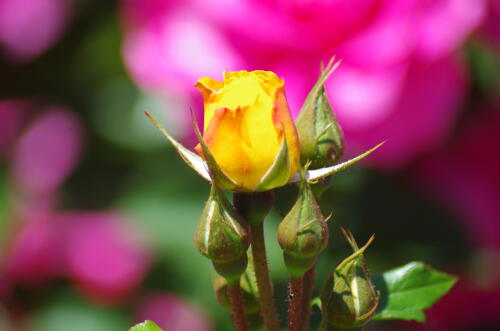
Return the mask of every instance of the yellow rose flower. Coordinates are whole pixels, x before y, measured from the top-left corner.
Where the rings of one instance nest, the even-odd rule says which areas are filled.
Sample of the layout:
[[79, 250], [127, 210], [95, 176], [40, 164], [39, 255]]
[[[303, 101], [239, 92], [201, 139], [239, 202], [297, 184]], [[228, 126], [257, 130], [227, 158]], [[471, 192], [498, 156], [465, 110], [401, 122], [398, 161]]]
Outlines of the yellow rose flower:
[[[207, 77], [200, 78], [195, 85], [203, 94], [205, 111], [203, 139], [221, 170], [227, 177], [239, 187], [247, 191], [261, 190], [262, 179], [270, 173], [270, 169], [276, 165], [278, 155], [285, 139], [288, 153], [286, 160], [286, 177], [273, 182], [273, 187], [264, 187], [268, 189], [283, 185], [296, 173], [300, 156], [299, 142], [295, 126], [290, 114], [284, 91], [284, 82], [272, 72], [266, 71], [239, 71], [224, 73], [224, 80], [220, 82]], [[195, 148], [199, 154], [203, 156], [199, 145]]]

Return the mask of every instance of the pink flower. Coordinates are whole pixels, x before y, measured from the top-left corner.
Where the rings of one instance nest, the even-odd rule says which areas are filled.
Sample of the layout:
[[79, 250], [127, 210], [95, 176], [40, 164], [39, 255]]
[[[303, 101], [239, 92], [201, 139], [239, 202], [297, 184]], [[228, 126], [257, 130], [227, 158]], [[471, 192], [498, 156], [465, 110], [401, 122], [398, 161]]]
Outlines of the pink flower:
[[141, 322], [145, 320], [153, 320], [157, 325], [165, 330], [174, 331], [183, 331], [187, 330], [194, 331], [207, 331], [212, 330], [210, 323], [200, 310], [185, 302], [179, 298], [169, 294], [157, 293], [146, 298], [138, 309], [137, 316], [137, 321]]
[[[401, 167], [440, 146], [457, 116], [467, 87], [467, 76], [457, 51], [468, 37], [482, 22], [486, 13], [486, 0], [428, 0], [314, 1], [217, 0], [213, 1], [191, 0], [180, 2], [169, 2], [160, 6], [153, 0], [123, 0], [123, 20], [126, 31], [124, 53], [127, 66], [132, 76], [140, 86], [150, 91], [178, 94], [189, 100], [196, 77], [217, 75], [221, 70], [262, 69], [275, 71], [287, 81], [287, 95], [292, 111], [296, 114], [319, 72], [319, 63], [335, 54], [344, 61], [328, 83], [327, 92], [348, 138], [348, 149], [352, 154], [366, 149], [387, 138], [389, 142], [369, 160], [379, 167], [391, 169]], [[185, 113], [189, 105], [171, 111]], [[199, 104], [198, 100], [192, 99], [188, 104]]]
[[132, 228], [123, 215], [111, 212], [61, 212], [57, 210], [60, 187], [75, 167], [82, 150], [83, 140], [83, 130], [79, 119], [68, 110], [60, 107], [52, 107], [43, 110], [41, 115], [37, 116], [18, 139], [12, 154], [10, 169], [11, 200], [9, 224], [13, 231], [12, 240], [0, 268], [5, 270], [5, 279], [0, 280], [4, 292], [8, 294], [8, 288], [16, 284], [31, 287], [41, 286], [55, 277], [70, 279], [85, 296], [103, 303], [110, 303], [126, 298], [138, 287], [146, 273], [149, 265], [148, 251], [138, 236], [140, 232]]
[[51, 46], [61, 35], [69, 17], [70, 6], [71, 2], [68, 0], [0, 0], [0, 43], [8, 57], [17, 61], [26, 61], [39, 55]]
[[149, 254], [138, 235], [138, 231], [130, 226], [121, 214], [109, 212], [54, 212], [41, 219], [33, 219], [25, 220], [17, 234], [13, 236], [13, 242], [7, 252], [4, 268], [7, 279], [6, 284], [14, 282], [30, 287], [39, 286], [56, 277], [70, 279], [78, 290], [89, 299], [103, 303], [113, 303], [126, 298], [138, 288], [146, 273], [149, 265]]

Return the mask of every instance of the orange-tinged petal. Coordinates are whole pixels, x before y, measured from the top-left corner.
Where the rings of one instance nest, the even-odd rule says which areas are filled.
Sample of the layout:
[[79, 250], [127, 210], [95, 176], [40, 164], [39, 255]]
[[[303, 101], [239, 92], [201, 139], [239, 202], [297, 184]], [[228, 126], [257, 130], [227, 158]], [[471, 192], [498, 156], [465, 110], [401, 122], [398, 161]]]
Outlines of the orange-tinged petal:
[[224, 86], [224, 82], [220, 82], [208, 77], [202, 77], [194, 84], [201, 92], [203, 97], [205, 110], [204, 123], [204, 130], [206, 130], [214, 113], [216, 109], [210, 106], [213, 95], [218, 93], [220, 89]]
[[300, 158], [300, 145], [297, 131], [289, 110], [283, 86], [276, 90], [275, 105], [275, 113], [273, 119], [275, 123], [280, 123], [284, 130], [289, 150], [289, 154], [291, 162], [291, 172], [293, 175], [297, 171]]
[[241, 111], [232, 111], [225, 108], [220, 108], [215, 111], [213, 116], [204, 135], [204, 140], [222, 171], [233, 181], [243, 186], [250, 170], [251, 164], [242, 143], [241, 134]]
[[286, 137], [291, 163], [290, 176], [296, 173], [299, 156], [299, 148], [296, 130], [287, 105], [284, 93], [284, 82], [272, 72], [266, 71], [238, 71], [224, 73], [224, 81], [220, 82], [207, 78], [201, 78], [196, 84], [203, 94], [205, 110], [204, 125], [204, 139], [221, 169], [235, 182], [247, 190], [253, 190], [271, 167], [278, 156], [282, 142]]

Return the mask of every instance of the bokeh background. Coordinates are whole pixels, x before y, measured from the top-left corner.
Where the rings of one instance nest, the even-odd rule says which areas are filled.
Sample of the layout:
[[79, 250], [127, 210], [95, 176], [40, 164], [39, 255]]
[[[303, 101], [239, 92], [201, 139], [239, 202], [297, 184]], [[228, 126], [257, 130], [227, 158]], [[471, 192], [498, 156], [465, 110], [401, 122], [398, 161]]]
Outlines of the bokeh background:
[[[191, 239], [210, 187], [181, 162], [173, 150], [142, 113], [148, 109], [188, 146], [195, 146], [187, 109], [192, 106], [201, 121], [201, 99], [193, 84], [199, 76], [221, 77], [223, 70], [272, 70], [285, 79], [288, 99], [294, 117], [318, 75], [321, 62], [335, 55], [343, 62], [327, 83], [327, 93], [345, 133], [347, 158], [385, 140], [389, 142], [360, 165], [335, 176], [332, 187], [321, 201], [325, 215], [333, 211], [331, 242], [318, 267], [318, 288], [329, 272], [349, 250], [338, 230], [339, 225], [351, 229], [361, 242], [374, 232], [378, 237], [367, 253], [371, 273], [377, 273], [414, 259], [460, 276], [459, 284], [444, 299], [429, 310], [427, 324], [393, 322], [373, 323], [367, 330], [500, 330], [500, 51], [500, 0], [182, 0], [0, 0], [0, 331], [121, 331], [148, 317], [169, 331], [231, 330], [229, 313], [216, 304], [211, 284], [210, 265], [195, 249]], [[284, 313], [287, 276], [275, 238], [276, 224], [293, 202], [296, 192], [290, 187], [279, 190], [276, 208], [266, 222], [270, 260], [280, 308]]]

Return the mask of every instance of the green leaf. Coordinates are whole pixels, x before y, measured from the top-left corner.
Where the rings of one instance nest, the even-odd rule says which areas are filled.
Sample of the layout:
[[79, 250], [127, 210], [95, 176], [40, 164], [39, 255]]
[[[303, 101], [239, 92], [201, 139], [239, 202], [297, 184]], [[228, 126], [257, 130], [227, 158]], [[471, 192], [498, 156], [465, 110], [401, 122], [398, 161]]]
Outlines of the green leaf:
[[162, 329], [157, 326], [154, 322], [148, 320], [144, 322], [136, 325], [132, 327], [129, 331], [163, 331]]
[[381, 291], [380, 302], [377, 311], [373, 318], [375, 320], [395, 319], [412, 320], [424, 323], [425, 319], [424, 309], [428, 308], [449, 291], [456, 281], [456, 277], [436, 270], [421, 262], [412, 262], [401, 267], [388, 271], [381, 275], [377, 275], [373, 277], [373, 282], [377, 291]]

